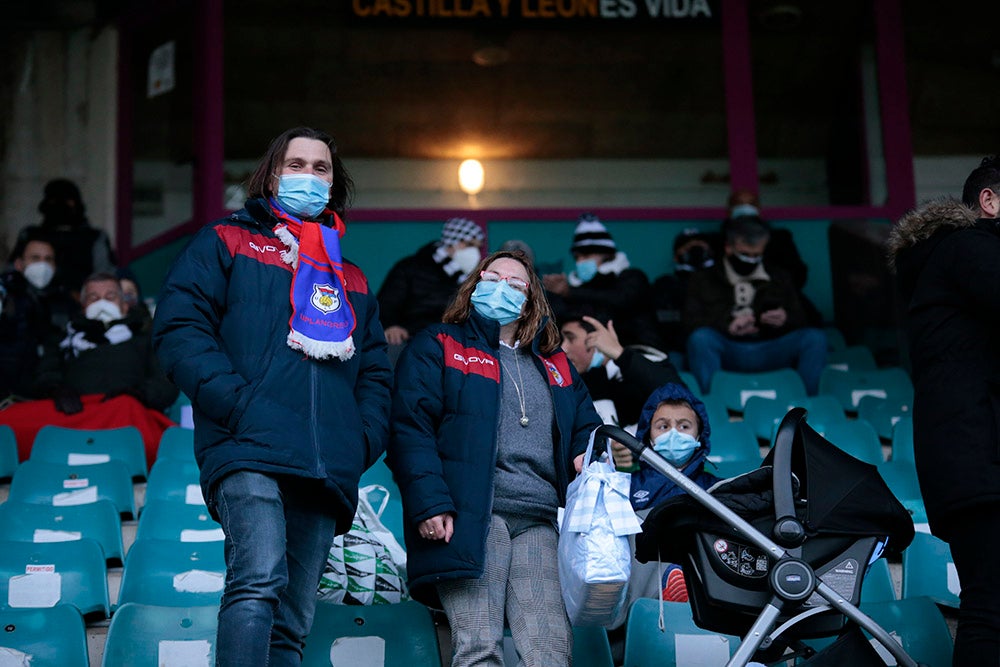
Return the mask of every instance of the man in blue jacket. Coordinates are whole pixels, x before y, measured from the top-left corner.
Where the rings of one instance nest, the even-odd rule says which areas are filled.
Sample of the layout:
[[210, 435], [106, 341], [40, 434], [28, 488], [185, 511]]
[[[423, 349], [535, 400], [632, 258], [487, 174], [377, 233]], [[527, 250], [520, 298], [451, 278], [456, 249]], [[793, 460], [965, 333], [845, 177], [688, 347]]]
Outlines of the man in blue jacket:
[[355, 513], [360, 474], [385, 450], [391, 376], [377, 304], [359, 267], [342, 260], [339, 241], [345, 230], [341, 217], [353, 186], [329, 135], [311, 128], [294, 128], [275, 138], [249, 181], [246, 207], [201, 230], [177, 259], [167, 279], [154, 322], [154, 342], [167, 375], [191, 398], [195, 427], [195, 451], [208, 508], [225, 530], [226, 584], [221, 603], [216, 651], [218, 665], [298, 664], [313, 618], [317, 588], [334, 534], [348, 531]]

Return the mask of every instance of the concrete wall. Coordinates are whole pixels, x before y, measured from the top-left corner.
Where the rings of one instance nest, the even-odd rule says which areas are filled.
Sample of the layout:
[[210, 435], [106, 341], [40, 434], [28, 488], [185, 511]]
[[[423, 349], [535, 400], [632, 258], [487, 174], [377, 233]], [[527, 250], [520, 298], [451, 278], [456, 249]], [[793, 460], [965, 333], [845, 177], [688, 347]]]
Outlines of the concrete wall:
[[100, 29], [42, 30], [18, 34], [15, 38], [24, 41], [16, 63], [12, 64], [13, 79], [2, 83], [10, 92], [11, 105], [3, 113], [4, 151], [2, 157], [3, 196], [0, 200], [0, 245], [8, 246], [23, 226], [37, 223], [40, 219], [37, 209], [45, 183], [52, 178], [65, 177], [76, 181], [80, 187], [91, 223], [106, 230], [114, 238], [115, 216], [117, 81], [117, 31], [111, 28]]

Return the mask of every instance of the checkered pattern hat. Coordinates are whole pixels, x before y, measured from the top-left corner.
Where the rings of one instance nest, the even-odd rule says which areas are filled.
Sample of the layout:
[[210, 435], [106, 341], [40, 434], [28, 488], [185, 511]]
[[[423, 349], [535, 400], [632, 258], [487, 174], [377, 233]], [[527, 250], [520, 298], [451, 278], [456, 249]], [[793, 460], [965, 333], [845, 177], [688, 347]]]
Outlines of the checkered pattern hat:
[[451, 246], [463, 241], [484, 240], [484, 236], [482, 228], [472, 220], [464, 217], [454, 217], [447, 220], [443, 225], [441, 237], [441, 244], [446, 247]]
[[613, 255], [617, 252], [617, 247], [610, 234], [597, 216], [591, 213], [584, 213], [578, 219], [578, 224], [575, 230], [572, 244], [570, 249], [570, 253], [590, 253], [601, 252]]

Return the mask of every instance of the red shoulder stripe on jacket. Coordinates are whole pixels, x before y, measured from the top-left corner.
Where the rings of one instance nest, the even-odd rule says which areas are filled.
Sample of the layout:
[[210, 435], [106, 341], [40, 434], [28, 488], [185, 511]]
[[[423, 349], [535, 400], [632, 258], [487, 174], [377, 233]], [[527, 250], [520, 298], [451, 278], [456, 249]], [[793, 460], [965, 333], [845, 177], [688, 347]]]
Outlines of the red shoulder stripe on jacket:
[[548, 377], [550, 385], [562, 387], [568, 387], [572, 385], [572, 377], [570, 371], [568, 359], [563, 351], [558, 351], [549, 357], [539, 356], [548, 373]]
[[226, 246], [232, 256], [243, 255], [261, 263], [280, 267], [291, 272], [291, 267], [281, 259], [280, 252], [283, 248], [283, 244], [279, 241], [251, 231], [243, 227], [232, 225], [221, 224], [214, 227], [217, 235]]
[[500, 370], [498, 361], [488, 353], [474, 348], [466, 347], [447, 334], [440, 333], [436, 336], [443, 346], [444, 362], [446, 367], [455, 369], [464, 374], [476, 374], [499, 383], [500, 379]]
[[369, 289], [366, 277], [360, 268], [350, 262], [344, 261], [344, 277], [346, 284], [346, 289], [351, 292], [365, 294], [369, 293]]

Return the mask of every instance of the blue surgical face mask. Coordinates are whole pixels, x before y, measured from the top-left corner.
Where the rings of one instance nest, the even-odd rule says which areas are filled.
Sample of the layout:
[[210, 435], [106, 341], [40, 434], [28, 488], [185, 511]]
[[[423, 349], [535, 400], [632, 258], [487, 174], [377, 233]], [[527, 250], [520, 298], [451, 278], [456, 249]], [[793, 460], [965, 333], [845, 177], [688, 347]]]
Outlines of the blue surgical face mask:
[[478, 283], [471, 297], [471, 301], [476, 311], [484, 317], [496, 321], [502, 326], [512, 323], [519, 318], [527, 295], [510, 286], [504, 281], [487, 281], [483, 280]]
[[679, 432], [675, 428], [657, 436], [653, 441], [654, 450], [675, 466], [680, 466], [686, 463], [697, 449], [699, 444], [695, 437], [689, 434]]
[[324, 180], [312, 174], [284, 174], [279, 177], [279, 186], [276, 198], [280, 206], [287, 212], [302, 218], [311, 219], [319, 215], [326, 207], [329, 200], [331, 184]]
[[583, 282], [589, 282], [597, 274], [598, 266], [596, 260], [590, 259], [576, 262], [575, 269], [578, 278]]
[[595, 349], [592, 358], [588, 367], [588, 370], [597, 368], [601, 366], [605, 360], [605, 355], [599, 350]]

